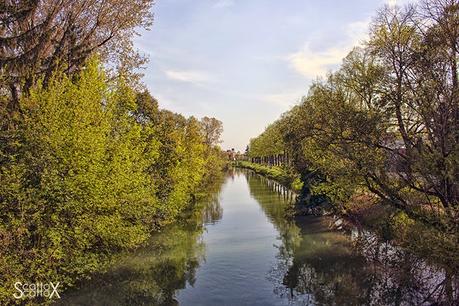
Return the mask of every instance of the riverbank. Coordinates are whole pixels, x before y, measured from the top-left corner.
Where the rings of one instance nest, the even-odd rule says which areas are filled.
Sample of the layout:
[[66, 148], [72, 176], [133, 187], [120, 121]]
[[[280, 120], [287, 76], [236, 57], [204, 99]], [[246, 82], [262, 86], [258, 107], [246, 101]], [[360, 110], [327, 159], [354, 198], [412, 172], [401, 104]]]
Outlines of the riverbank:
[[[41, 282], [59, 282], [59, 291], [63, 292], [104, 269], [111, 258], [120, 252], [133, 250], [145, 244], [151, 235], [171, 223], [175, 223], [180, 214], [204, 192], [202, 187], [216, 180], [214, 173], [220, 172], [227, 161], [226, 155], [219, 146], [223, 125], [218, 119], [207, 117], [200, 118], [188, 117], [160, 108], [156, 99], [147, 91], [138, 91], [137, 79], [109, 77], [104, 64], [95, 57], [84, 61], [84, 65], [75, 68], [75, 75], [69, 76], [62, 67], [47, 72], [47, 85], [29, 83], [28, 90], [13, 108], [5, 107], [11, 103], [0, 94], [0, 114], [2, 123], [0, 129], [0, 281], [0, 305], [8, 305], [14, 302], [39, 304], [50, 302], [38, 296], [22, 296], [20, 302], [15, 299], [15, 283], [34, 284]], [[20, 108], [21, 117], [16, 111]]]
[[[456, 280], [451, 277], [445, 282], [442, 269], [428, 265], [423, 261], [378, 241], [366, 231], [348, 231], [329, 229], [330, 218], [306, 216], [299, 220], [287, 219], [284, 212], [293, 198], [286, 196], [286, 187], [253, 171], [231, 168], [225, 181], [209, 200], [195, 207], [183, 221], [171, 224], [155, 235], [144, 248], [125, 254], [108, 272], [85, 283], [83, 288], [65, 294], [57, 305], [87, 305], [94, 304], [115, 305], [138, 305], [142, 304], [165, 305], [277, 305], [342, 304], [365, 305], [373, 303], [381, 306], [399, 304], [420, 304], [424, 301], [446, 305], [445, 301], [456, 301], [458, 296], [443, 289], [449, 286], [456, 287]], [[246, 284], [256, 284], [256, 289]]]
[[[300, 219], [305, 216], [333, 216], [341, 221], [331, 222], [332, 226], [343, 228], [357, 227], [373, 231], [382, 241], [390, 241], [394, 244], [430, 260], [442, 266], [449, 267], [456, 271], [459, 270], [459, 235], [454, 230], [445, 232], [409, 217], [406, 213], [389, 205], [384, 204], [380, 199], [370, 193], [363, 192], [352, 196], [344, 205], [335, 206], [328, 201], [309, 201], [311, 194], [299, 194], [297, 203], [286, 208], [286, 214], [293, 218]], [[310, 188], [301, 188], [304, 183], [296, 176], [281, 167], [272, 167], [243, 161], [239, 161], [233, 165], [242, 168], [250, 169], [259, 174], [274, 180], [298, 193]]]
[[61, 294], [62, 298], [55, 301], [54, 306], [85, 305], [101, 304], [106, 305], [178, 305], [175, 296], [175, 290], [185, 287], [188, 281], [195, 276], [196, 270], [202, 262], [204, 249], [200, 238], [204, 231], [206, 224], [215, 222], [222, 217], [222, 210], [219, 204], [218, 195], [227, 175], [214, 176], [213, 181], [181, 212], [174, 222], [166, 225], [159, 230], [152, 233], [147, 242], [138, 248], [121, 252], [112, 258], [105, 270], [93, 274], [90, 279], [81, 282]]
[[288, 188], [297, 193], [301, 191], [303, 184], [298, 176], [288, 171], [284, 168], [276, 166], [267, 166], [260, 164], [253, 163], [246, 161], [237, 161], [233, 163], [233, 166], [241, 168], [249, 169], [255, 172], [255, 173], [263, 175], [271, 179], [275, 180], [284, 186]]
[[[191, 249], [196, 247], [196, 237], [180, 237], [180, 241], [163, 240], [162, 232], [178, 229], [174, 237], [178, 239], [186, 228], [195, 228], [198, 236], [202, 228], [201, 219], [206, 218], [212, 220], [218, 217], [222, 212], [215, 207], [216, 197], [226, 177], [227, 165], [222, 159], [223, 169], [215, 169], [207, 175], [201, 184], [187, 199], [185, 203], [180, 203], [181, 208], [172, 219], [164, 222], [148, 232], [148, 237], [132, 247], [107, 251], [88, 250], [87, 253], [93, 261], [92, 265], [77, 277], [66, 270], [67, 266], [60, 267], [56, 275], [45, 279], [59, 284], [57, 290], [60, 298], [55, 295], [49, 298], [37, 295], [31, 296], [25, 294], [22, 298], [25, 305], [82, 305], [99, 304], [98, 297], [92, 297], [86, 302], [65, 303], [64, 296], [71, 296], [86, 287], [87, 283], [94, 279], [98, 279], [102, 284], [107, 285], [111, 295], [122, 300], [126, 291], [134, 288], [124, 288], [124, 279], [120, 280], [121, 286], [114, 289], [111, 285], [114, 276], [119, 278], [119, 274], [113, 275], [112, 267], [123, 264], [122, 260], [144, 251], [148, 248], [153, 248], [158, 245], [165, 249], [174, 247], [178, 244], [183, 244]], [[32, 279], [27, 272], [23, 272], [21, 276], [16, 278], [3, 274], [0, 278], [3, 284], [0, 288], [0, 305], [14, 305], [17, 300], [13, 297], [21, 293], [16, 285], [18, 281], [22, 284], [34, 283], [36, 279], [40, 280], [44, 277], [39, 275]], [[153, 258], [159, 262], [155, 266], [156, 270], [152, 270], [150, 277], [156, 274], [161, 275], [161, 268], [168, 263], [164, 258], [177, 261], [179, 265], [192, 265], [196, 262], [197, 258], [189, 258], [188, 253], [179, 254], [175, 257], [169, 253], [164, 254], [159, 253], [157, 258]], [[164, 305], [172, 305], [174, 301], [165, 298], [171, 298], [167, 288], [157, 288], [153, 287], [149, 288], [155, 293], [150, 299], [161, 301], [153, 304]], [[177, 281], [185, 283], [187, 275], [176, 275]], [[37, 274], [42, 271], [44, 276], [51, 273], [46, 265]], [[0, 262], [5, 262], [5, 257], [0, 253]], [[5, 270], [19, 267], [13, 267], [4, 266]], [[140, 259], [139, 265], [147, 264]], [[130, 301], [120, 305], [131, 304]], [[35, 273], [31, 268], [30, 274]], [[28, 268], [23, 265], [21, 269]], [[77, 261], [74, 265], [80, 264]]]

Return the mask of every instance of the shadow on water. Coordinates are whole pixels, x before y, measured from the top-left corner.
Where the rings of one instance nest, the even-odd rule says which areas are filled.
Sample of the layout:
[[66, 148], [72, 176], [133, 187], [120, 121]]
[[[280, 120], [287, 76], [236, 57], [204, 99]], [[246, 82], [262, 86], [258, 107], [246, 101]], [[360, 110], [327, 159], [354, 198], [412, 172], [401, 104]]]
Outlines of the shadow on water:
[[331, 230], [330, 224], [334, 220], [321, 217], [306, 217], [288, 222], [281, 207], [272, 205], [272, 195], [267, 195], [261, 191], [267, 188], [275, 191], [278, 195], [283, 197], [285, 187], [248, 171], [246, 175], [252, 196], [256, 198], [264, 212], [277, 228], [283, 244], [276, 246], [278, 250], [276, 263], [268, 276], [275, 286], [274, 293], [288, 300], [291, 304], [304, 305], [459, 305], [459, 278], [457, 272], [450, 271], [446, 268], [429, 265], [427, 261], [381, 240], [369, 231], [355, 228], [348, 231]]

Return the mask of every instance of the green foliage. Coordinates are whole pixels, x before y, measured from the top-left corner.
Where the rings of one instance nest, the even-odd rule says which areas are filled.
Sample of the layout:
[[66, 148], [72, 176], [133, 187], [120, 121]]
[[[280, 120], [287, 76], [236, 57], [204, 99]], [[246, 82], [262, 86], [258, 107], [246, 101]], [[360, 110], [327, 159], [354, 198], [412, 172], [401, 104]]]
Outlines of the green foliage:
[[205, 229], [205, 224], [219, 220], [222, 215], [218, 194], [224, 181], [224, 174], [222, 171], [220, 176], [215, 177], [212, 183], [204, 187], [208, 193], [182, 212], [178, 221], [162, 228], [159, 232], [153, 234], [145, 246], [138, 248], [135, 252], [127, 251], [115, 255], [105, 273], [83, 283], [78, 289], [67, 291], [55, 305], [92, 305], [96, 300], [98, 304], [108, 305], [170, 305], [174, 304], [176, 291], [185, 288], [187, 284], [194, 284], [196, 277], [196, 271], [200, 264], [204, 260], [205, 244], [200, 238]]
[[291, 185], [292, 190], [299, 191], [302, 189], [304, 184], [299, 177], [295, 177], [292, 182]]
[[284, 153], [284, 146], [281, 132], [276, 123], [274, 123], [267, 127], [263, 133], [259, 136], [251, 140], [249, 146], [249, 156], [254, 157], [262, 157], [280, 154]]
[[15, 280], [34, 281], [58, 281], [66, 287], [71, 286], [90, 273], [103, 269], [110, 255], [121, 250], [134, 248], [146, 241], [152, 231], [174, 219], [190, 202], [204, 181], [221, 166], [219, 149], [206, 144], [200, 121], [158, 109], [156, 101], [147, 93], [137, 93], [121, 78], [114, 83], [108, 81], [98, 61], [92, 59], [79, 74], [72, 77], [58, 72], [45, 84], [39, 81], [20, 102], [21, 117], [6, 117], [8, 123], [1, 129], [1, 138], [5, 140], [0, 147], [0, 242], [0, 280], [5, 286], [0, 292], [0, 301], [11, 299]]
[[279, 167], [271, 167], [245, 161], [239, 161], [237, 164], [238, 167], [250, 169], [259, 174], [261, 174], [269, 178], [273, 179], [297, 192], [301, 190], [303, 186], [303, 183], [298, 176], [292, 174], [287, 172], [285, 168]]
[[[300, 176], [305, 185], [304, 192], [327, 197], [341, 211], [349, 212], [355, 197], [370, 195], [380, 202], [404, 213], [407, 217], [443, 233], [450, 233], [458, 249], [459, 201], [459, 109], [457, 101], [458, 84], [457, 63], [459, 52], [456, 45], [459, 35], [456, 28], [459, 6], [455, 2], [428, 0], [425, 6], [408, 6], [402, 9], [387, 7], [379, 12], [372, 25], [369, 41], [361, 48], [356, 48], [346, 57], [338, 70], [315, 82], [302, 102], [283, 115], [260, 135], [250, 141], [249, 156], [256, 162], [271, 164], [266, 158], [286, 151], [291, 159], [289, 163]], [[396, 227], [400, 227], [404, 220], [400, 219]]]

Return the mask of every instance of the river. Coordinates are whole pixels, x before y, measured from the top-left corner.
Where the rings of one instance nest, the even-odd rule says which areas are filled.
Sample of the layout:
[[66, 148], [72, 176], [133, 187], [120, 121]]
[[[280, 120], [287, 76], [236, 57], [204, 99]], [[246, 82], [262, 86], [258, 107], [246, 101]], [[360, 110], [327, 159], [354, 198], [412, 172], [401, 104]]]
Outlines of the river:
[[133, 252], [122, 255], [108, 271], [82, 284], [80, 288], [61, 294], [62, 298], [57, 305], [274, 305], [430, 305], [438, 302], [442, 305], [453, 304], [458, 301], [458, 278], [442, 269], [433, 267], [414, 255], [395, 248], [389, 243], [380, 241], [368, 231], [355, 229], [331, 229], [330, 224], [336, 222], [332, 218], [306, 217], [292, 221], [285, 217], [285, 207], [294, 200], [294, 195], [281, 185], [246, 170], [231, 170], [221, 187], [178, 223], [169, 226], [152, 237], [148, 245]]

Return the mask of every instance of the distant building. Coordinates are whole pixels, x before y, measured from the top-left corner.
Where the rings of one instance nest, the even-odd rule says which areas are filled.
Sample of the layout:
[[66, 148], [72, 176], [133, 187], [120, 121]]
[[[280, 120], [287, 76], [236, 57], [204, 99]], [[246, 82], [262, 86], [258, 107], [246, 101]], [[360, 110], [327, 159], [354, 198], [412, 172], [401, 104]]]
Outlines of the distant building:
[[234, 148], [230, 149], [232, 150], [227, 150], [226, 152], [229, 160], [234, 161], [238, 160], [237, 159], [237, 153], [236, 153]]

